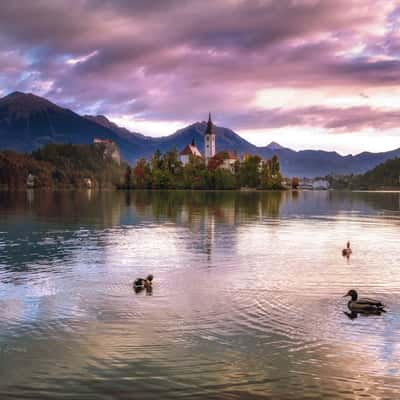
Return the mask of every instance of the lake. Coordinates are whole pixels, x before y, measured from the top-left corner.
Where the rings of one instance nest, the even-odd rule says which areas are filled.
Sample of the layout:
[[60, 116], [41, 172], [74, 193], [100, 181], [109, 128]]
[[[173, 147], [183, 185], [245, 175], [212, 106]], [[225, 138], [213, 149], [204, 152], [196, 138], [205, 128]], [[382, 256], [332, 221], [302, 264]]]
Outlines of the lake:
[[[280, 399], [337, 398], [396, 399], [400, 389], [400, 194], [385, 192], [192, 192], [188, 191], [132, 192], [28, 192], [0, 192], [0, 398], [65, 399]], [[362, 295], [379, 298], [387, 304], [388, 312], [379, 316], [362, 316], [352, 319], [346, 314], [348, 299], [341, 297], [354, 287]], [[144, 277], [151, 272], [155, 276], [152, 293], [133, 292], [132, 283], [136, 277]], [[342, 258], [341, 251], [349, 239], [354, 251], [350, 259]]]

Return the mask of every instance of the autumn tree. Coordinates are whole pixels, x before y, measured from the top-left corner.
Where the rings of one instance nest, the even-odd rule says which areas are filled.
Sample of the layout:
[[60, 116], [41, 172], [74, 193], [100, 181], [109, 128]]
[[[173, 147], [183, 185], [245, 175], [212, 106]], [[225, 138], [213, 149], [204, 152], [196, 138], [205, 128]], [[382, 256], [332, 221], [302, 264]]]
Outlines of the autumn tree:
[[292, 189], [298, 189], [300, 182], [299, 183], [299, 178], [297, 177], [293, 177], [291, 181], [291, 185]]
[[240, 177], [239, 182], [242, 187], [248, 187], [255, 188], [259, 187], [260, 183], [260, 170], [261, 158], [257, 155], [249, 155], [241, 164], [239, 170], [239, 175]]
[[151, 186], [151, 174], [150, 167], [146, 161], [146, 160], [142, 158], [142, 159], [138, 160], [134, 168], [133, 173], [135, 180], [135, 186], [139, 188], [150, 188]]
[[131, 185], [132, 181], [132, 171], [130, 166], [129, 165], [126, 167], [125, 176], [125, 184], [128, 189]]

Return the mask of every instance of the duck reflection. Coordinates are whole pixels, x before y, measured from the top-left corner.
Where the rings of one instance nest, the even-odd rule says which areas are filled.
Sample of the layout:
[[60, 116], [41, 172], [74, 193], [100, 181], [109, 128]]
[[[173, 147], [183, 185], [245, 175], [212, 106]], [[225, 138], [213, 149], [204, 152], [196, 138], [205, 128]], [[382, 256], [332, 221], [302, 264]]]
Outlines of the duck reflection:
[[342, 312], [350, 319], [353, 320], [357, 318], [358, 318], [359, 315], [364, 316], [380, 316], [382, 313], [382, 311], [374, 311], [366, 312], [358, 311], [354, 311], [348, 312], [350, 311], [346, 311]]
[[138, 294], [143, 292], [144, 293], [147, 295], [151, 296], [153, 291], [152, 287], [151, 286], [149, 287], [135, 287], [133, 288], [135, 293]]

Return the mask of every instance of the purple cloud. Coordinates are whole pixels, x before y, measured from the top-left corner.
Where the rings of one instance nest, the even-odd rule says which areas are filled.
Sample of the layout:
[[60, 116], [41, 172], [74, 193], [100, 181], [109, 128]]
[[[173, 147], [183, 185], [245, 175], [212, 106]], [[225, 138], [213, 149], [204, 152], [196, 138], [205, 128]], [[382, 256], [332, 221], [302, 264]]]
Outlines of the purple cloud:
[[326, 106], [323, 100], [308, 106], [300, 104], [287, 110], [269, 105], [263, 108], [255, 105], [254, 100], [259, 91], [268, 88], [293, 88], [317, 92], [322, 87], [329, 87], [331, 93], [369, 93], [375, 89], [391, 91], [400, 81], [400, 43], [399, 24], [400, 10], [395, 1], [379, 0], [359, 0], [201, 1], [168, 0], [146, 1], [77, 0], [72, 7], [70, 2], [44, 0], [32, 1], [3, 0], [0, 14], [0, 88], [3, 93], [15, 90], [38, 91], [52, 100], [81, 112], [90, 112], [136, 116], [153, 121], [191, 121], [200, 119], [210, 110], [217, 114], [219, 122], [237, 128], [256, 129], [298, 125], [317, 126], [341, 133], [364, 128], [385, 129], [396, 127], [398, 120], [395, 110], [380, 109], [374, 104], [345, 104], [339, 107]]

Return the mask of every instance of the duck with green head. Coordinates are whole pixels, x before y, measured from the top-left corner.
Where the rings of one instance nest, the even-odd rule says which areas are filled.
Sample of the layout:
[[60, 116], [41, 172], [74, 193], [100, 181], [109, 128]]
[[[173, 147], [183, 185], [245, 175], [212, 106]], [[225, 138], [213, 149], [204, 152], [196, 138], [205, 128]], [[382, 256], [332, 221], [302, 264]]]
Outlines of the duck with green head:
[[386, 312], [385, 309], [385, 305], [381, 301], [368, 298], [358, 298], [358, 294], [356, 290], [350, 289], [347, 294], [342, 297], [351, 297], [351, 299], [348, 303], [348, 307], [350, 311], [354, 312], [363, 313], [377, 314], [382, 312]]

